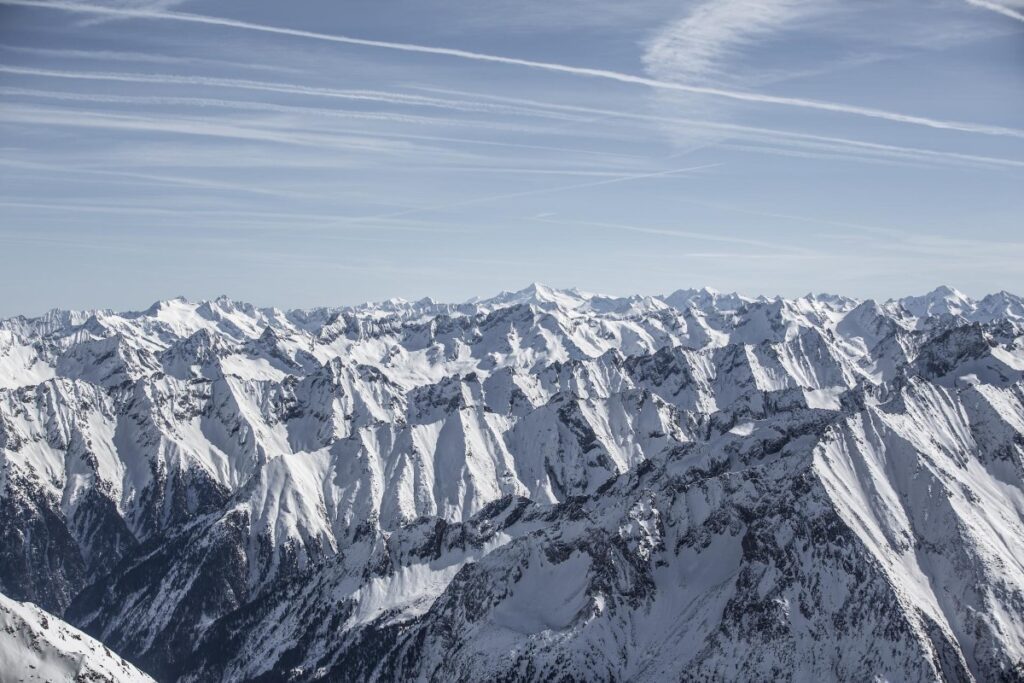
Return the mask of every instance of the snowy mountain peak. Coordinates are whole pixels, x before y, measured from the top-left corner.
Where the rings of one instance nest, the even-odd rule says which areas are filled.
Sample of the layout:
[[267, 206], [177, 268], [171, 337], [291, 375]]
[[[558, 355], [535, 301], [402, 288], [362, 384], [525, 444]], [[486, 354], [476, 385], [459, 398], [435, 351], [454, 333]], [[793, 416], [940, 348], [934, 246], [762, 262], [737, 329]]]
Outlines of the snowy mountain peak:
[[521, 290], [510, 292], [501, 292], [497, 296], [477, 302], [483, 307], [489, 308], [512, 305], [535, 305], [541, 307], [555, 306], [570, 309], [578, 308], [594, 296], [576, 289], [566, 290], [556, 289], [540, 283], [534, 282]]
[[897, 302], [912, 315], [919, 318], [937, 315], [959, 315], [970, 312], [974, 306], [973, 301], [961, 292], [948, 286], [943, 285], [922, 296], [913, 296], [901, 298]]

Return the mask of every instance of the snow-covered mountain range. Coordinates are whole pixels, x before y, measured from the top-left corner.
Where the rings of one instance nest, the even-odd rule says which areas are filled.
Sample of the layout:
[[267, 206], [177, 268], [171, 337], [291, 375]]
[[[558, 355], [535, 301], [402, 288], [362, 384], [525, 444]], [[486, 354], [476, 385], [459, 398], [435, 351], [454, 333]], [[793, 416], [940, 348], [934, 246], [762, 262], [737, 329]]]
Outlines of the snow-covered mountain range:
[[[228, 300], [159, 302], [143, 312], [66, 311], [0, 320], [0, 589], [4, 662], [35, 642], [38, 652], [88, 652], [97, 667], [127, 667], [114, 651], [160, 681], [499, 680], [775, 680], [1024, 681], [1024, 299], [1004, 292], [974, 300], [950, 288], [883, 303], [824, 294], [785, 300], [685, 289], [666, 296], [612, 297], [537, 286], [463, 304], [397, 300], [354, 307], [284, 312]], [[38, 636], [45, 620], [59, 630]]]

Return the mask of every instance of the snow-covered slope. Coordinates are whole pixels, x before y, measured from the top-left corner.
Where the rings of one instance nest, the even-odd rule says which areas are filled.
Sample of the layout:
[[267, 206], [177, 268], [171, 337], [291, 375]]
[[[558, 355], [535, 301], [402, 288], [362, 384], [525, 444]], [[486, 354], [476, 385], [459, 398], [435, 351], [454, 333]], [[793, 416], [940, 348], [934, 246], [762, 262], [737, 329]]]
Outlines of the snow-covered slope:
[[1024, 668], [1024, 300], [1004, 292], [975, 301], [952, 289], [881, 303], [825, 294], [782, 299], [683, 289], [664, 297], [613, 297], [536, 286], [462, 304], [398, 300], [347, 308], [281, 312], [232, 301], [163, 301], [140, 313], [61, 312], [0, 322], [0, 590], [62, 615], [162, 680], [529, 680], [566, 675], [570, 680], [767, 679], [1016, 680]]
[[17, 602], [0, 593], [0, 679], [12, 683], [88, 683], [143, 683], [152, 679], [99, 642], [31, 603]]

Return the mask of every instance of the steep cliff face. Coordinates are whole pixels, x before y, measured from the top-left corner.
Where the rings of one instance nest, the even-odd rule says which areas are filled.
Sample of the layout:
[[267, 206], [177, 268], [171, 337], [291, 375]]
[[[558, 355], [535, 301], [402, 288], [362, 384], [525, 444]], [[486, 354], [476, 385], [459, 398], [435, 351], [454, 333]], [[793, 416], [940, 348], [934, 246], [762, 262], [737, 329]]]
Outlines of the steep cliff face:
[[1024, 323], [1022, 300], [1005, 293], [974, 301], [950, 289], [882, 304], [829, 296], [755, 300], [706, 290], [617, 299], [537, 286], [470, 304], [390, 302], [347, 309], [285, 312], [219, 299], [198, 304], [172, 299], [140, 313], [61, 313], [0, 321], [0, 592], [60, 614], [161, 680], [647, 680], [790, 679], [1013, 680], [1024, 678]]

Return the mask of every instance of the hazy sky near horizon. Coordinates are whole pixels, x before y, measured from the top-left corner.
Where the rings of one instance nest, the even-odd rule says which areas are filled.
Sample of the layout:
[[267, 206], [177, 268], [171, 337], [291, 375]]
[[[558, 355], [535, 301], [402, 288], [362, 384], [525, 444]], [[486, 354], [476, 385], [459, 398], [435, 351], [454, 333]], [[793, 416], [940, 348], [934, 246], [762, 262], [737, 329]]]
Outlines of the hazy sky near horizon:
[[922, 292], [944, 282], [975, 296], [1002, 289], [1024, 294], [1024, 0], [651, 0], [334, 1], [195, 0], [0, 1], [0, 315], [35, 314], [52, 307], [129, 309], [180, 294], [196, 300], [224, 294], [263, 305], [306, 307], [399, 297], [459, 300], [539, 282], [618, 294], [663, 292], [704, 285], [752, 294], [796, 295], [819, 290], [880, 299]]

